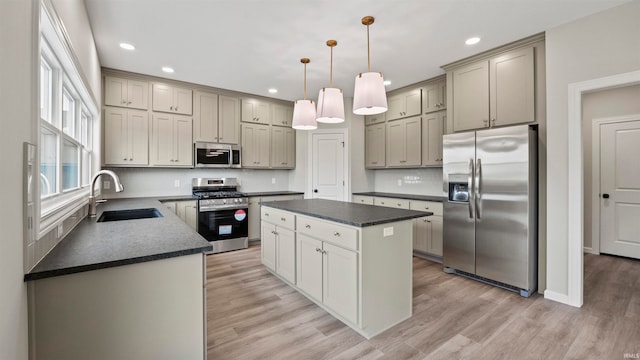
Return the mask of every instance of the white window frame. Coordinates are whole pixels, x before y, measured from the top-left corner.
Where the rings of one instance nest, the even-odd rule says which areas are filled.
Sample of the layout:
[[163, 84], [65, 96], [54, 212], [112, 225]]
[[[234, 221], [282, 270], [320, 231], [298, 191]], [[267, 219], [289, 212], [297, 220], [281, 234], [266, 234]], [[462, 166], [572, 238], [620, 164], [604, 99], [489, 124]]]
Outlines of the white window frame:
[[[80, 71], [80, 67], [63, 32], [49, 12], [47, 5], [43, 3], [41, 7], [40, 50], [40, 59], [45, 61], [52, 72], [50, 121], [44, 120], [38, 114], [38, 131], [44, 128], [58, 135], [57, 144], [56, 187], [51, 194], [42, 197], [38, 196], [40, 213], [38, 237], [42, 236], [52, 229], [60, 221], [87, 204], [88, 200], [94, 147], [92, 143], [93, 139], [94, 122], [99, 118], [99, 112], [97, 104], [90, 92], [89, 88]], [[63, 152], [65, 141], [73, 143], [77, 148], [77, 186], [63, 190]], [[73, 119], [73, 134], [68, 134], [63, 131], [62, 110], [63, 92], [67, 93], [74, 100]], [[83, 144], [83, 136], [80, 132], [81, 128], [82, 116], [87, 116], [86, 144]], [[85, 150], [89, 152], [87, 163], [83, 163]], [[89, 171], [87, 178], [83, 175], [85, 171]], [[38, 87], [42, 83], [38, 80]], [[88, 177], [90, 181], [85, 182]]]

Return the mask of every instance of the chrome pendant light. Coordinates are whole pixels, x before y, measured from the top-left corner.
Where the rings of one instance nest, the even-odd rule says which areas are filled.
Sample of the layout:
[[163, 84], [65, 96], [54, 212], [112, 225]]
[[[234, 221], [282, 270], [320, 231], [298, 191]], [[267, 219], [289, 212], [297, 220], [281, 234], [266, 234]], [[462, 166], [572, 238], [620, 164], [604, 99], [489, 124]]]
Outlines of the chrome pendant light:
[[355, 84], [353, 104], [353, 113], [360, 115], [371, 115], [383, 113], [387, 111], [387, 100], [383, 76], [381, 72], [371, 72], [370, 65], [369, 27], [374, 21], [374, 17], [370, 16], [366, 16], [361, 19], [363, 25], [367, 26], [367, 41], [368, 63], [368, 72], [358, 74], [355, 79]]
[[299, 100], [295, 101], [294, 106], [292, 125], [292, 128], [299, 130], [312, 130], [317, 128], [316, 115], [316, 109], [312, 100], [306, 100], [306, 65], [310, 62], [310, 58], [303, 58], [299, 61], [304, 64], [304, 95], [303, 100]]
[[332, 87], [332, 69], [333, 49], [337, 44], [337, 40], [329, 40], [325, 43], [331, 48], [330, 73], [330, 82], [328, 88], [322, 88], [319, 92], [317, 104], [317, 122], [326, 123], [340, 123], [345, 121], [343, 93], [341, 89]]

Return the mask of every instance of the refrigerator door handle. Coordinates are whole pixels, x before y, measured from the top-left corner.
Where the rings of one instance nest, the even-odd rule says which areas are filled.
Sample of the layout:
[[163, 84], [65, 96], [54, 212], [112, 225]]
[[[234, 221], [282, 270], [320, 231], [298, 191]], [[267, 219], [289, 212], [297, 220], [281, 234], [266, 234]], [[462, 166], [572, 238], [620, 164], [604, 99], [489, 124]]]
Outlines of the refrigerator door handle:
[[475, 198], [476, 218], [481, 220], [481, 201], [482, 169], [481, 160], [479, 157], [477, 160], [476, 170], [475, 189]]
[[469, 166], [468, 187], [468, 191], [469, 197], [468, 202], [469, 218], [473, 219], [474, 212], [473, 209], [474, 195], [473, 197], [474, 181], [474, 163], [473, 159], [469, 159]]

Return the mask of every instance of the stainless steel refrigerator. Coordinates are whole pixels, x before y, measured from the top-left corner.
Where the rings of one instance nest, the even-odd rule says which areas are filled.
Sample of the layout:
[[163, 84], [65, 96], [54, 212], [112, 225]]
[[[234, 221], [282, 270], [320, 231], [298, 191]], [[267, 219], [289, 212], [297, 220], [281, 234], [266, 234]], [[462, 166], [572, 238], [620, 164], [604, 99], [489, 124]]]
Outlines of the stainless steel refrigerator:
[[522, 125], [445, 135], [443, 139], [443, 180], [447, 199], [444, 204], [443, 225], [443, 262], [446, 272], [456, 273], [519, 292], [527, 298], [537, 287], [537, 130], [535, 126]]

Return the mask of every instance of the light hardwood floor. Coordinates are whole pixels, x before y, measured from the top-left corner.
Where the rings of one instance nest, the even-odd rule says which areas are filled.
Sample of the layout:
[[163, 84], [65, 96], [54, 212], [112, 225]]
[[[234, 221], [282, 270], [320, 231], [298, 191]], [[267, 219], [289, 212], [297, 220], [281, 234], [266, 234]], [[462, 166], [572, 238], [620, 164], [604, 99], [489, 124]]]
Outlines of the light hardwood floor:
[[417, 258], [413, 258], [413, 317], [371, 339], [367, 340], [328, 314], [266, 270], [260, 262], [260, 246], [253, 246], [245, 250], [207, 256], [207, 307], [208, 359], [395, 359], [624, 359], [626, 354], [640, 357], [640, 261], [608, 256], [585, 255], [585, 277], [584, 306], [580, 309], [547, 300], [537, 294], [527, 299], [513, 293], [458, 276], [445, 274], [440, 264]]

